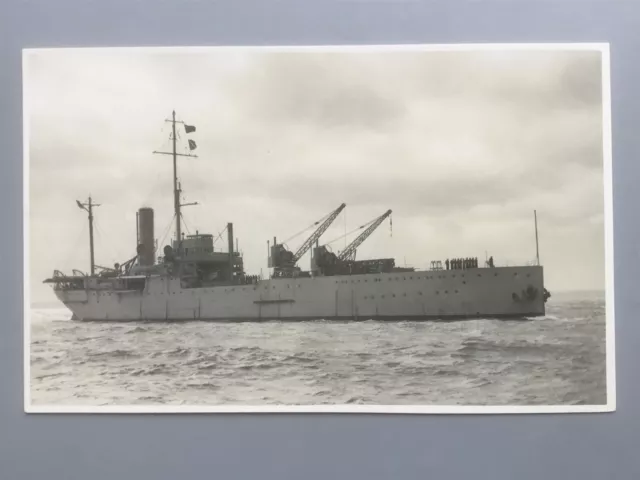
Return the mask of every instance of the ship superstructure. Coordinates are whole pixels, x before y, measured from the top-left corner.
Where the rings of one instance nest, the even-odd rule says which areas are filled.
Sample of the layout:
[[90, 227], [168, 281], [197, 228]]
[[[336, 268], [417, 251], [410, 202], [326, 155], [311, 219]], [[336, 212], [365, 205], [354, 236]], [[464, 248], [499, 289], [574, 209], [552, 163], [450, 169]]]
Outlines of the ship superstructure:
[[[90, 272], [74, 271], [68, 276], [57, 270], [44, 282], [52, 284], [56, 295], [79, 320], [145, 321], [205, 320], [246, 321], [271, 320], [461, 319], [487, 317], [502, 318], [536, 317], [545, 314], [545, 304], [550, 294], [544, 287], [543, 269], [538, 260], [535, 265], [496, 267], [491, 258], [482, 265], [475, 259], [432, 261], [430, 270], [397, 267], [394, 258], [356, 259], [357, 248], [393, 213], [390, 209], [358, 229], [362, 232], [340, 252], [334, 253], [328, 244], [320, 244], [322, 236], [347, 206], [343, 203], [312, 225], [313, 232], [293, 252], [275, 237], [268, 245], [270, 275], [266, 276], [246, 274], [243, 257], [238, 248], [233, 222], [226, 225], [227, 250], [216, 249], [214, 235], [197, 231], [192, 236], [182, 233], [182, 208], [190, 204], [181, 203], [182, 188], [178, 179], [178, 157], [183, 156], [196, 157], [192, 153], [180, 154], [176, 148], [176, 127], [184, 128], [186, 134], [194, 134], [196, 127], [177, 120], [174, 111], [170, 119], [172, 151], [153, 153], [171, 156], [173, 161], [173, 200], [175, 223], [175, 236], [170, 244], [162, 247], [162, 255], [158, 255], [154, 210], [147, 206], [137, 211], [137, 240], [136, 255], [124, 262], [108, 268], [96, 265], [94, 260], [93, 223], [95, 204], [91, 198], [77, 205], [88, 213], [90, 237]], [[311, 266], [307, 271], [299, 265], [301, 258], [310, 251]], [[188, 139], [190, 152], [196, 149], [195, 140]]]

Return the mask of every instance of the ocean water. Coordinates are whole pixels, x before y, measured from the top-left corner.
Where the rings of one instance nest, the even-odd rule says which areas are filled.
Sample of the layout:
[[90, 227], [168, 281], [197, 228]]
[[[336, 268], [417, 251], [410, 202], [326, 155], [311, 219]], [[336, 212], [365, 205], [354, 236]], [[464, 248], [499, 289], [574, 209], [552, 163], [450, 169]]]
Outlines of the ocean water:
[[330, 404], [441, 405], [575, 405], [606, 403], [605, 329], [605, 303], [603, 294], [585, 293], [556, 295], [548, 301], [546, 317], [516, 321], [488, 319], [453, 322], [373, 321], [351, 322], [304, 322], [222, 323], [202, 322], [172, 323], [83, 323], [70, 320], [70, 314], [63, 308], [33, 308], [31, 319], [31, 393], [33, 405], [140, 405], [171, 404], [200, 405]]

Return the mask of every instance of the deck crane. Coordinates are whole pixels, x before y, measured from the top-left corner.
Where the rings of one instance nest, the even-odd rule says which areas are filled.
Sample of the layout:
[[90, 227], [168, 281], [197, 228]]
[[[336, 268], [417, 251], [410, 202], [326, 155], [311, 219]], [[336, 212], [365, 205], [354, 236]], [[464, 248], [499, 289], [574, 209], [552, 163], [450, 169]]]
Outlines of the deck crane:
[[338, 259], [344, 261], [355, 261], [356, 253], [357, 248], [372, 234], [385, 219], [391, 215], [392, 211], [390, 208], [389, 210], [371, 222], [371, 224], [338, 255]]
[[300, 268], [295, 265], [300, 259], [325, 232], [347, 205], [343, 202], [339, 207], [329, 214], [325, 219], [314, 223], [314, 226], [320, 224], [311, 236], [307, 238], [300, 248], [294, 253], [286, 249], [283, 244], [278, 244], [274, 237], [274, 243], [270, 250], [269, 267], [274, 268], [274, 276], [291, 276], [296, 272], [300, 272]]
[[389, 210], [369, 223], [362, 226], [357, 229], [367, 228], [338, 255], [330, 251], [327, 247], [328, 244], [316, 247], [313, 254], [314, 268], [314, 275], [347, 275], [369, 273], [387, 272], [396, 270], [394, 258], [383, 258], [355, 261], [356, 250], [373, 232], [385, 219], [391, 215], [392, 211]]

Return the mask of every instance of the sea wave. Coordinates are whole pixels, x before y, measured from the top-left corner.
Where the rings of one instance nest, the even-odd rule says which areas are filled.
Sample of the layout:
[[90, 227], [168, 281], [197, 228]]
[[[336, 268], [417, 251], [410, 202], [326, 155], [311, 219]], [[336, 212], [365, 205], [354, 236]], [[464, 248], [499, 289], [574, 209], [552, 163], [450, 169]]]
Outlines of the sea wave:
[[373, 321], [355, 322], [246, 323], [124, 324], [72, 321], [68, 311], [60, 308], [34, 309], [31, 313], [31, 393], [34, 403], [99, 405], [110, 404], [391, 404], [472, 405], [593, 404], [606, 402], [605, 333], [604, 305], [601, 299], [572, 301], [552, 303], [547, 316], [524, 321], [485, 319], [456, 322]]

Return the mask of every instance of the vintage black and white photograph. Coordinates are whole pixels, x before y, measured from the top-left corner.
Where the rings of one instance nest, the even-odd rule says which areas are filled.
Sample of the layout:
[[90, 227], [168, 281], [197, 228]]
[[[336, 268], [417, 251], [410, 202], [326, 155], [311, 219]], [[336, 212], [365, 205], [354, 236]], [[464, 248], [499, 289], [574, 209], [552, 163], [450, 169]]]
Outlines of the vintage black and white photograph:
[[423, 413], [613, 411], [615, 407], [609, 72], [608, 46], [596, 44], [536, 45], [439, 45], [312, 47], [59, 48], [24, 50], [25, 250], [25, 410], [32, 412], [326, 411]]

